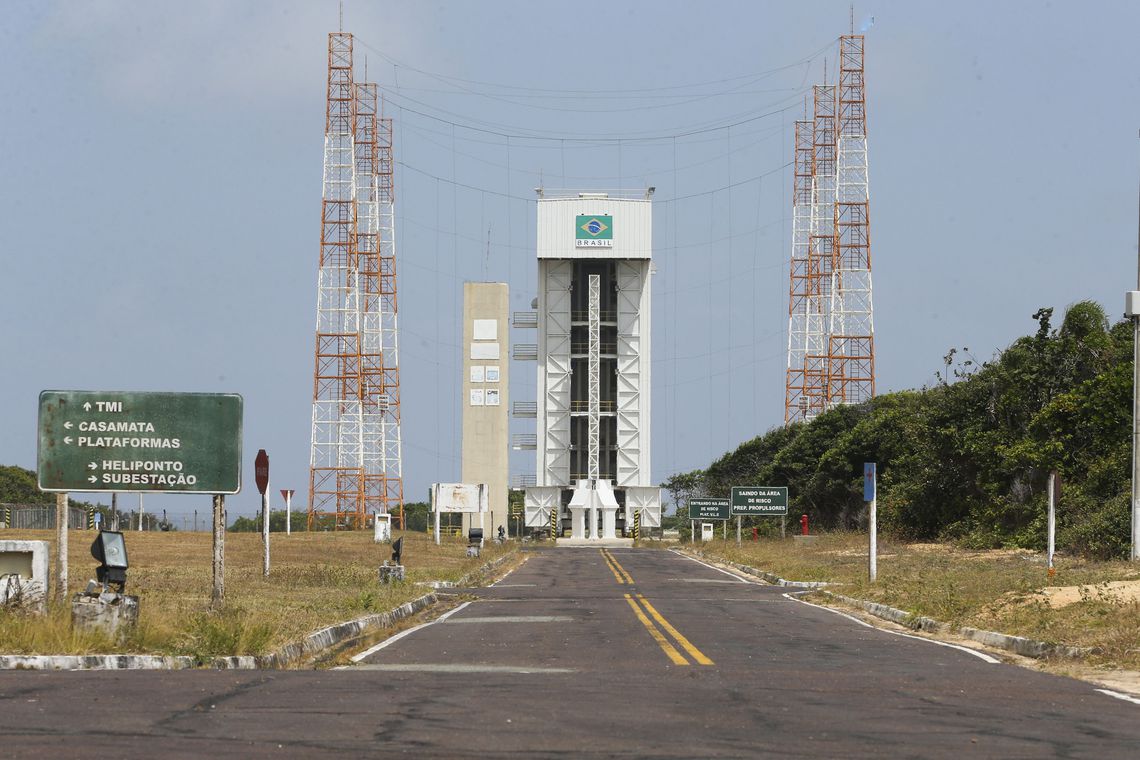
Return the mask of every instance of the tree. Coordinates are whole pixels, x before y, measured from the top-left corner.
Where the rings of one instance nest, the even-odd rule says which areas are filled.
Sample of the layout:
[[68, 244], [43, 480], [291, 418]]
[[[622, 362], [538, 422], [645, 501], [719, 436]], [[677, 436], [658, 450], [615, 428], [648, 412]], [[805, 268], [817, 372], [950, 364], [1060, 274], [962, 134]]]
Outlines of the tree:
[[47, 504], [54, 503], [54, 494], [40, 491], [37, 484], [36, 472], [16, 466], [0, 466], [0, 503], [15, 504]]
[[1059, 544], [1098, 557], [1122, 556], [1127, 552], [1132, 378], [1132, 327], [1124, 320], [1110, 327], [1102, 306], [1083, 300], [1067, 308], [1058, 330], [1052, 327], [1053, 308], [1044, 307], [1035, 311], [1036, 333], [1018, 339], [990, 361], [978, 362], [968, 349], [951, 349], [944, 358], [945, 373], [936, 387], [884, 394], [861, 406], [839, 406], [806, 423], [770, 430], [717, 459], [705, 469], [674, 475], [663, 483], [678, 506], [692, 495], [726, 496], [733, 485], [788, 485], [791, 512], [804, 512], [824, 528], [852, 528], [861, 524], [865, 514], [861, 484], [862, 462], [878, 462], [881, 529], [902, 538], [958, 540], [969, 545], [1039, 547], [1044, 539], [1046, 479], [1052, 469], [1060, 470], [1067, 486], [1058, 517]]

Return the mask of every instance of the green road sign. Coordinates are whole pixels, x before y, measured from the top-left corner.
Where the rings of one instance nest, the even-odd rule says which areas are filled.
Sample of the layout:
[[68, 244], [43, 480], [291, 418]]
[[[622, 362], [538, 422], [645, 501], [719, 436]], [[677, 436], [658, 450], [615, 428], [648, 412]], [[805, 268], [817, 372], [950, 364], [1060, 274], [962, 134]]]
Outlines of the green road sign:
[[732, 514], [739, 515], [781, 516], [787, 514], [788, 504], [788, 487], [758, 486], [749, 487], [732, 487], [731, 492]]
[[726, 498], [689, 498], [688, 503], [689, 520], [727, 520], [731, 517], [730, 500]]
[[199, 492], [230, 495], [240, 491], [243, 400], [239, 394], [222, 394], [51, 390], [40, 393], [38, 427], [38, 482], [41, 490], [87, 492]]

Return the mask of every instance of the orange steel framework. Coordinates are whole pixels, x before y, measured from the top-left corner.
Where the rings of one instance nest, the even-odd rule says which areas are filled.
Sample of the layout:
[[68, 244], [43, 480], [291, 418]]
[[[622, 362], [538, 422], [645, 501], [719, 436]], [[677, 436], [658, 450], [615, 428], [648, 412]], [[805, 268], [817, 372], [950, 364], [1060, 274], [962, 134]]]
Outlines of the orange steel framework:
[[874, 352], [864, 74], [863, 35], [841, 36], [839, 86], [815, 85], [812, 122], [796, 122], [792, 245], [789, 298], [789, 340], [785, 403], [785, 424], [806, 421], [839, 404], [864, 402], [874, 396]]
[[370, 513], [393, 513], [399, 526], [403, 526], [398, 363], [396, 340], [395, 254], [392, 203], [391, 121], [379, 116], [376, 84], [353, 82], [352, 34], [332, 33], [329, 37], [320, 259], [319, 263], [308, 525], [310, 530], [322, 521], [335, 529], [360, 529]]
[[797, 120], [794, 126], [794, 176], [792, 242], [790, 273], [788, 350], [788, 362], [786, 384], [785, 424], [806, 416], [810, 400], [807, 394], [805, 359], [809, 353], [808, 338], [812, 320], [820, 319], [819, 282], [812, 268], [809, 256], [809, 244], [812, 198], [813, 122], [806, 120]]
[[833, 287], [828, 349], [827, 403], [829, 408], [838, 404], [861, 403], [872, 399], [875, 386], [868, 170], [864, 75], [864, 36], [851, 34], [840, 37], [840, 70], [838, 92], [838, 111], [836, 165], [836, 200], [834, 210]]

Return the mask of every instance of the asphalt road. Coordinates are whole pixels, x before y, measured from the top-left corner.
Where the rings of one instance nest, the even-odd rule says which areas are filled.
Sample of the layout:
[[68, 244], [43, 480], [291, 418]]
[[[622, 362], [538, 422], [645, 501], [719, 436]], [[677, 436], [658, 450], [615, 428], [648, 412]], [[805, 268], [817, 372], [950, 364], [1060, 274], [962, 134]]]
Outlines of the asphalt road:
[[383, 642], [351, 668], [313, 672], [0, 672], [0, 757], [348, 757], [395, 754], [423, 757], [907, 757], [940, 758], [1140, 757], [1140, 705], [1098, 692], [1092, 684], [1031, 671], [945, 646], [868, 627], [846, 617], [790, 599], [784, 589], [750, 583], [664, 550], [560, 549], [534, 552], [520, 568], [435, 621]]

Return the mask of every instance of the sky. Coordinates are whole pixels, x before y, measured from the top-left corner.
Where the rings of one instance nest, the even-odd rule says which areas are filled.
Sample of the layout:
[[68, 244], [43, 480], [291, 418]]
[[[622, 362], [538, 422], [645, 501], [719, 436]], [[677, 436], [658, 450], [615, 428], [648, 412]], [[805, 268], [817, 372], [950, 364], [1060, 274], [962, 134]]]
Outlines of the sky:
[[[653, 479], [705, 466], [735, 446], [783, 423], [793, 127], [812, 84], [834, 78], [838, 35], [865, 28], [877, 384], [879, 393], [933, 384], [949, 347], [964, 348], [983, 361], [1035, 327], [1033, 312], [1093, 298], [1116, 320], [1137, 276], [1137, 186], [1140, 179], [1140, 5], [1133, 2], [797, 2], [372, 2], [346, 1], [343, 28], [354, 35], [357, 77], [378, 82], [394, 124], [405, 496], [424, 500], [430, 483], [459, 479], [461, 298], [463, 281], [508, 281], [512, 311], [526, 310], [535, 294], [535, 192], [655, 189], [652, 368]], [[327, 40], [339, 25], [336, 1], [61, 2], [6, 0], [0, 40], [0, 377], [0, 463], [35, 469], [37, 397], [42, 389], [232, 392], [244, 396], [244, 489], [226, 501], [231, 518], [260, 508], [251, 465], [259, 447], [269, 450], [274, 509], [279, 487], [296, 489], [295, 509], [307, 501]], [[146, 506], [175, 518], [210, 509], [209, 495], [147, 496]], [[511, 399], [535, 400], [535, 364], [511, 366]], [[534, 452], [512, 452], [511, 475], [534, 473]], [[512, 433], [533, 432], [533, 420], [514, 420]], [[514, 331], [514, 342], [534, 343], [534, 332]], [[109, 495], [75, 495], [108, 504]]]

